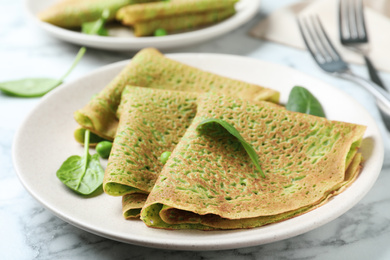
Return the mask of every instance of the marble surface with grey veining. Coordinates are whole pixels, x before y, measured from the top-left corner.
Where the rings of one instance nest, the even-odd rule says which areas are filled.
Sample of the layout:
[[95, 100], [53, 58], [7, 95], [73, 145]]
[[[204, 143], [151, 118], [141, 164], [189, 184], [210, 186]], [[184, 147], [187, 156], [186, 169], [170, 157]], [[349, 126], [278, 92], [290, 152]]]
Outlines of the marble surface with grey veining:
[[[351, 95], [363, 105], [377, 121], [383, 137], [385, 148], [385, 159], [381, 173], [376, 183], [366, 196], [353, 208], [335, 220], [307, 233], [285, 240], [268, 244], [233, 250], [195, 252], [163, 250], [131, 245], [100, 237], [77, 228], [63, 221], [44, 208], [24, 189], [17, 176], [12, 161], [12, 145], [15, 133], [31, 109], [39, 103], [40, 98], [13, 98], [0, 93], [0, 259], [186, 259], [190, 260], [201, 259], [207, 260], [222, 259], [248, 260], [253, 259], [314, 259], [318, 260], [333, 259], [390, 259], [390, 137], [381, 121], [372, 97], [365, 91], [351, 83], [329, 76], [318, 69], [307, 52], [249, 37], [248, 30], [275, 9], [295, 1], [291, 0], [263, 0], [258, 13], [249, 23], [234, 30], [225, 35], [198, 45], [174, 49], [168, 52], [225, 53], [246, 56], [288, 66], [320, 79], [341, 89]], [[25, 16], [22, 0], [1, 0], [0, 5], [0, 82], [27, 77], [60, 77], [72, 61], [79, 47], [56, 39], [42, 31]], [[134, 54], [130, 52], [113, 52], [89, 49], [82, 61], [65, 81], [70, 82], [102, 66], [118, 61], [131, 58]], [[365, 68], [361, 66], [353, 66], [354, 71], [366, 76]], [[390, 74], [381, 73], [384, 82], [390, 87]]]

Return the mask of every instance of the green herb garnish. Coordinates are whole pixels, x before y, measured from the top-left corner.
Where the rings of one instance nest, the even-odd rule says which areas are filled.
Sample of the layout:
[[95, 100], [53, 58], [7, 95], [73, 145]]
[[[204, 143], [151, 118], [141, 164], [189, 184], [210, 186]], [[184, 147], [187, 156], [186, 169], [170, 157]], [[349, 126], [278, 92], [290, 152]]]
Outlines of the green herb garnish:
[[[220, 125], [221, 126], [225, 129], [239, 141], [246, 151], [257, 169], [262, 177], [265, 178], [265, 175], [260, 166], [260, 164], [258, 156], [256, 152], [252, 146], [247, 142], [244, 139], [237, 130], [237, 129], [227, 122], [223, 120], [214, 118], [210, 118], [204, 120], [200, 122], [196, 129], [199, 131], [200, 130], [206, 125], [215, 123]], [[200, 132], [203, 133], [207, 134], [206, 130]]]
[[[78, 63], [81, 59], [86, 51], [86, 47], [81, 47], [70, 69], [66, 73], [66, 74], [59, 79], [45, 78], [29, 78], [23, 79], [4, 82], [0, 83], [0, 90], [5, 94], [10, 96], [21, 97], [40, 97], [44, 95], [61, 84], [62, 84], [64, 79], [68, 76]], [[109, 16], [109, 10], [104, 10], [100, 19], [94, 22], [88, 23], [84, 25], [83, 32], [90, 34], [97, 34], [102, 35], [107, 34], [104, 24]]]
[[90, 131], [86, 130], [85, 134], [84, 145], [84, 152], [83, 156], [74, 155], [69, 157], [60, 167], [56, 174], [59, 179], [63, 183], [68, 187], [74, 191], [80, 194], [85, 195], [90, 195], [99, 188], [102, 184], [104, 175], [104, 171], [100, 163], [98, 154], [90, 155], [89, 150], [89, 143]]
[[321, 117], [325, 117], [325, 114], [322, 107], [320, 103], [308, 90], [303, 87], [297, 86], [295, 86], [291, 91], [289, 95], [288, 101], [286, 105], [286, 109], [290, 111], [299, 112], [313, 115]]
[[108, 18], [109, 18], [110, 12], [108, 9], [104, 9], [101, 16], [98, 20], [90, 22], [83, 23], [81, 31], [86, 34], [93, 35], [108, 36], [108, 30], [104, 27]]
[[82, 47], [79, 51], [72, 65], [68, 71], [59, 79], [45, 78], [28, 78], [24, 79], [5, 82], [0, 83], [0, 89], [3, 93], [11, 96], [22, 97], [40, 97], [44, 95], [61, 84], [62, 84], [64, 79], [68, 76], [78, 63], [84, 54], [87, 48]]

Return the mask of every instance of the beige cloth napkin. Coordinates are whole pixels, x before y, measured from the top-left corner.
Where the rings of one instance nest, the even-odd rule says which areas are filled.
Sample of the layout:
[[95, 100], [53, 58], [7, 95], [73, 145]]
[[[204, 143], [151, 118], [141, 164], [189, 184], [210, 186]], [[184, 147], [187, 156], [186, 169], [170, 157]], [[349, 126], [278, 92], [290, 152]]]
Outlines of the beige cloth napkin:
[[[301, 36], [297, 24], [297, 17], [313, 14], [317, 14], [323, 23], [325, 28], [336, 48], [342, 55], [346, 61], [358, 64], [364, 64], [363, 58], [359, 55], [349, 50], [342, 46], [339, 39], [338, 26], [338, 0], [314, 0], [310, 1], [303, 1], [283, 8], [276, 11], [263, 20], [250, 31], [251, 35], [260, 38], [303, 49], [306, 49]], [[364, 0], [365, 10], [365, 18], [369, 39], [368, 50], [368, 54], [377, 69], [390, 72], [390, 0]]]

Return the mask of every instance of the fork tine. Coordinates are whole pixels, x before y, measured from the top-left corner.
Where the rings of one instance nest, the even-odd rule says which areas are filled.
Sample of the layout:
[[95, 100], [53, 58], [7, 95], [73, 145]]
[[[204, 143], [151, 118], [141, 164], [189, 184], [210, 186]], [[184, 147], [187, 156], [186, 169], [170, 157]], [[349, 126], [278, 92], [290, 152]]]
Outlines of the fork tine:
[[339, 0], [339, 23], [340, 39], [343, 44], [347, 44], [353, 42], [353, 41], [360, 42], [368, 40], [365, 26], [365, 22], [363, 8], [363, 4], [362, 0]]
[[363, 8], [363, 4], [362, 0], [356, 0], [355, 3], [357, 3], [353, 6], [355, 6], [355, 11], [357, 26], [357, 32], [359, 36], [359, 38], [368, 38], [367, 35], [365, 23], [364, 13]]
[[313, 57], [317, 64], [323, 69], [328, 72], [340, 72], [348, 70], [348, 65], [344, 62], [339, 54], [334, 47], [327, 35], [324, 29], [318, 16], [312, 16], [307, 18], [298, 19], [298, 25], [304, 41], [306, 46], [310, 53]]
[[[332, 61], [334, 59], [334, 55], [332, 52], [332, 48], [329, 47], [326, 41], [326, 34], [324, 38], [324, 32], [318, 24], [320, 22], [317, 16], [317, 20], [312, 16], [306, 19], [302, 19], [303, 23], [298, 20], [298, 24], [302, 34], [303, 38], [308, 49], [311, 54], [319, 64], [323, 64], [323, 63]], [[337, 57], [337, 51], [336, 54]]]
[[355, 1], [353, 0], [346, 0], [347, 5], [346, 7], [346, 11], [348, 19], [347, 18], [349, 30], [350, 36], [353, 39], [358, 38], [357, 24], [356, 9]]
[[[306, 20], [307, 19], [303, 19], [303, 24], [299, 19], [297, 20], [299, 28], [305, 44], [310, 53], [315, 59], [317, 62], [317, 53], [319, 53], [319, 51], [317, 47], [318, 46], [314, 44], [314, 37], [312, 33]], [[322, 55], [321, 58], [323, 58]], [[308, 34], [308, 38], [307, 36]]]
[[318, 39], [315, 38], [315, 34], [313, 32], [314, 29], [310, 27], [309, 22], [308, 24], [307, 19], [303, 18], [301, 22], [298, 18], [298, 24], [302, 37], [307, 48], [310, 53], [316, 62], [320, 65], [327, 61], [326, 60], [325, 54], [320, 50], [320, 46], [318, 44]]
[[318, 16], [316, 16], [314, 17], [316, 18], [312, 17], [313, 23], [317, 25], [317, 30], [315, 30], [318, 35], [318, 37], [322, 39], [320, 41], [324, 48], [325, 49], [327, 50], [328, 55], [332, 57], [334, 61], [335, 60], [341, 60], [341, 56], [340, 55], [334, 47], [328, 36], [325, 31], [321, 22]]
[[349, 9], [348, 0], [339, 0], [339, 18], [340, 34], [340, 38], [342, 42], [342, 43], [346, 42], [352, 38], [351, 33], [350, 16]]

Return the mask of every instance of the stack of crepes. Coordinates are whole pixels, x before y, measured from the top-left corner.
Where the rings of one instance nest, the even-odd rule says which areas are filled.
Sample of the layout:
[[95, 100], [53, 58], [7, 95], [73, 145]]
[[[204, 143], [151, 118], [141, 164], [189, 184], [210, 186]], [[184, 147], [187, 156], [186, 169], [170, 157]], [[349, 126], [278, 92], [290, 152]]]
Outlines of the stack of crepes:
[[117, 12], [116, 18], [124, 24], [134, 28], [134, 34], [137, 36], [147, 36], [152, 35], [158, 29], [163, 29], [169, 32], [192, 29], [216, 23], [225, 19], [231, 16], [236, 12], [235, 5], [238, 0], [171, 0], [169, 1], [165, 1], [152, 3], [129, 5], [122, 8]]
[[152, 36], [157, 29], [163, 29], [169, 32], [176, 32], [193, 29], [217, 23], [235, 14], [236, 10], [234, 5], [240, 0], [172, 0], [168, 1], [158, 0], [112, 0], [108, 1], [104, 0], [61, 0], [38, 14], [39, 19], [45, 22], [64, 28], [74, 28], [81, 27], [83, 23], [95, 21], [100, 18], [104, 10], [108, 10], [110, 15], [106, 21], [120, 21], [123, 25], [132, 27], [134, 31], [134, 36]]
[[192, 67], [165, 57], [157, 50], [153, 48], [146, 48], [137, 53], [126, 67], [96, 96], [83, 108], [75, 112], [74, 116], [77, 122], [83, 127], [100, 136], [110, 140], [114, 139], [118, 125], [117, 109], [121, 100], [121, 94], [124, 88], [128, 85], [158, 89], [201, 93], [208, 92], [214, 92], [228, 95], [237, 96], [244, 99], [256, 101], [263, 100], [269, 101], [275, 103], [279, 101], [279, 92], [271, 89], [248, 83], [224, 77]]
[[[226, 78], [191, 67], [166, 58], [153, 49], [147, 49], [140, 52], [113, 82], [120, 83], [124, 85], [116, 89], [112, 83], [100, 94], [84, 108], [76, 112], [76, 118], [84, 118], [80, 122], [98, 122], [103, 126], [107, 110], [114, 107], [116, 134], [104, 178], [103, 187], [107, 195], [122, 196], [123, 213], [125, 218], [141, 218], [148, 226], [169, 229], [199, 229], [204, 230], [250, 228], [280, 221], [302, 214], [320, 206], [333, 196], [339, 193], [355, 180], [359, 172], [362, 159], [358, 151], [366, 127], [349, 123], [331, 121], [324, 118], [288, 111], [283, 107], [268, 101], [277, 101], [279, 93], [255, 85]], [[255, 150], [265, 177], [261, 176], [239, 141], [215, 122], [198, 127], [201, 122], [211, 118], [221, 119], [232, 125]], [[165, 151], [173, 152], [164, 166], [160, 161], [159, 157]], [[117, 97], [117, 105], [111, 106], [110, 97]], [[160, 62], [155, 64], [155, 55]], [[89, 123], [83, 127], [95, 126]], [[128, 69], [133, 66], [138, 68]]]
[[109, 14], [108, 21], [115, 20], [116, 12], [121, 8], [128, 5], [151, 2], [160, 0], [88, 0], [61, 0], [52, 5], [38, 14], [39, 19], [54, 25], [65, 28], [70, 28], [81, 27], [82, 23], [94, 21], [100, 18], [104, 10], [109, 10]]

